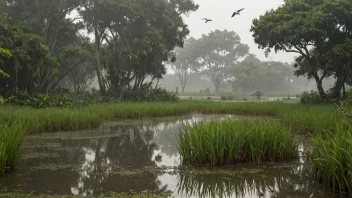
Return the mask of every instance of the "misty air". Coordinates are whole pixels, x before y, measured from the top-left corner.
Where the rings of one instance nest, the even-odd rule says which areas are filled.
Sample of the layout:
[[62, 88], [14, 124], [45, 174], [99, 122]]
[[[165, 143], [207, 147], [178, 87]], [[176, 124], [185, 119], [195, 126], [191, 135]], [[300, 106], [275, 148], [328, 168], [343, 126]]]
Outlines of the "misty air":
[[249, 0], [245, 1], [223, 0], [3, 0], [0, 4], [0, 197], [57, 198], [82, 197], [167, 198], [201, 198], [338, 197], [352, 197], [352, 0]]

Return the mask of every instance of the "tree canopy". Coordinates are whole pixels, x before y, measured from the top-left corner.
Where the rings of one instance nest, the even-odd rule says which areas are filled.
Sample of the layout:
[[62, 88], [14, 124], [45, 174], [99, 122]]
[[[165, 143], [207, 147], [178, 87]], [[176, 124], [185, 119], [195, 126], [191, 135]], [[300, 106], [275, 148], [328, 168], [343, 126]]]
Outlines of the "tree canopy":
[[200, 69], [203, 76], [213, 82], [215, 87], [215, 91], [218, 92], [220, 91], [220, 86], [229, 76], [227, 72], [228, 69], [239, 61], [239, 59], [244, 57], [248, 54], [249, 48], [248, 46], [242, 43], [240, 38], [236, 32], [224, 30], [224, 31], [217, 30], [213, 31], [207, 35], [203, 35], [197, 42], [197, 60], [201, 66]]
[[[0, 13], [7, 13], [5, 17], [1, 19], [1, 26], [2, 35], [0, 39], [1, 55], [1, 74], [11, 78], [2, 79], [1, 87], [5, 87], [12, 81], [11, 88], [26, 91], [31, 94], [52, 92], [60, 88], [72, 88], [77, 92], [86, 87], [88, 81], [97, 76], [101, 93], [105, 94], [107, 90], [120, 94], [125, 89], [139, 89], [149, 77], [152, 81], [160, 79], [166, 71], [164, 62], [172, 58], [172, 52], [175, 47], [182, 47], [184, 39], [190, 33], [182, 17], [199, 8], [192, 0], [173, 0], [169, 1], [159, 0], [142, 1], [136, 0], [65, 0], [61, 1], [47, 0], [41, 1], [7, 0], [0, 3]], [[81, 35], [82, 30], [93, 36], [93, 40]], [[82, 75], [73, 75], [72, 72], [82, 71]], [[29, 71], [21, 69], [26, 65]], [[91, 76], [94, 69], [96, 74]], [[9, 57], [8, 52], [14, 56]], [[32, 83], [28, 83], [28, 77]]]
[[175, 72], [178, 78], [181, 85], [182, 93], [184, 93], [188, 81], [192, 74], [198, 71], [199, 63], [198, 65], [196, 53], [197, 49], [196, 44], [197, 40], [192, 37], [188, 39], [187, 39], [183, 47], [179, 47], [175, 49], [175, 55], [176, 57], [174, 62], [170, 61], [169, 65], [171, 66], [171, 67]]
[[255, 41], [261, 49], [265, 49], [267, 54], [274, 48], [274, 52], [281, 51], [296, 53], [300, 56], [296, 60], [295, 69], [296, 67], [295, 75], [304, 75], [315, 80], [320, 94], [323, 98], [327, 97], [326, 92], [322, 86], [322, 81], [328, 77], [332, 76], [337, 80], [331, 90], [331, 97], [339, 100], [341, 90], [349, 76], [345, 75], [350, 73], [351, 59], [350, 51], [352, 50], [351, 40], [351, 36], [352, 13], [350, 12], [352, 4], [347, 0], [309, 0], [305, 1], [297, 0], [289, 0], [282, 6], [275, 10], [269, 11], [258, 19], [253, 20], [253, 24], [251, 29]]

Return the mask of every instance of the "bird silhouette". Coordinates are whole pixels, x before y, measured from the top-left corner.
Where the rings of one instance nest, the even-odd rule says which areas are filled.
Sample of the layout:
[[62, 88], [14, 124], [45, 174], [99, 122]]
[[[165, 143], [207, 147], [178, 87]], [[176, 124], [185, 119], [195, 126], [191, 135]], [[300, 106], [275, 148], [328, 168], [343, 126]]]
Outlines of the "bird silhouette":
[[205, 19], [205, 23], [211, 22], [212, 20], [211, 19], [203, 18], [204, 21]]
[[238, 10], [233, 13], [231, 18], [232, 18], [237, 15], [240, 15], [240, 12], [245, 9], [243, 8], [239, 10]]

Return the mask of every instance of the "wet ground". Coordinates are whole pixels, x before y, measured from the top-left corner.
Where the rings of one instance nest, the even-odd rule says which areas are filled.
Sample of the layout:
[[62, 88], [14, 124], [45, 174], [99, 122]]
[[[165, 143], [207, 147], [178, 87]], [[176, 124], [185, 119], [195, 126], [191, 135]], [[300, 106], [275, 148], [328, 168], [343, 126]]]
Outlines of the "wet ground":
[[263, 197], [310, 197], [334, 197], [324, 189], [326, 188], [314, 181], [312, 171], [305, 159], [304, 151], [307, 145], [306, 139], [301, 136], [301, 156], [299, 160], [290, 162], [263, 164], [259, 166], [244, 164], [220, 168], [180, 168], [178, 150], [176, 146], [177, 138], [182, 122], [194, 122], [204, 119], [222, 119], [226, 117], [242, 118], [230, 115], [216, 116], [204, 116], [200, 114], [186, 117], [176, 117], [164, 119], [122, 120], [105, 123], [98, 129], [74, 132], [62, 132], [32, 136], [26, 139], [23, 157], [16, 173], [0, 178], [0, 196], [20, 197], [26, 194], [35, 197], [42, 195], [57, 197], [65, 195], [90, 196], [109, 195], [113, 197], [133, 196], [142, 197], [146, 194], [153, 194], [160, 197]]

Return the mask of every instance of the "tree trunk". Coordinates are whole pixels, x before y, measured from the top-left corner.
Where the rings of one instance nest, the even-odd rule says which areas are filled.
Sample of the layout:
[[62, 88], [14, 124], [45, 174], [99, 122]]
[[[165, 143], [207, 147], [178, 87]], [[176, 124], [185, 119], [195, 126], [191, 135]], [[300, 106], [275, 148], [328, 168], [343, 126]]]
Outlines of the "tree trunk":
[[337, 100], [337, 101], [341, 100], [341, 91], [343, 88], [345, 83], [346, 75], [338, 77], [337, 78], [335, 85], [332, 89], [332, 93], [331, 96], [332, 98]]
[[318, 91], [320, 95], [323, 99], [327, 99], [327, 98], [326, 94], [322, 85], [322, 82], [323, 78], [319, 78], [319, 77], [318, 75], [314, 75], [314, 79], [315, 79]]
[[218, 93], [220, 92], [220, 82], [214, 82], [215, 88], [215, 92]]
[[99, 33], [97, 29], [97, 27], [95, 27], [95, 43], [96, 61], [96, 71], [99, 85], [101, 94], [104, 95], [106, 94], [106, 90], [102, 75], [102, 72], [100, 60], [100, 42]]
[[346, 96], [346, 87], [344, 82], [343, 87], [343, 97], [345, 100]]

